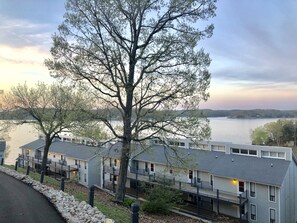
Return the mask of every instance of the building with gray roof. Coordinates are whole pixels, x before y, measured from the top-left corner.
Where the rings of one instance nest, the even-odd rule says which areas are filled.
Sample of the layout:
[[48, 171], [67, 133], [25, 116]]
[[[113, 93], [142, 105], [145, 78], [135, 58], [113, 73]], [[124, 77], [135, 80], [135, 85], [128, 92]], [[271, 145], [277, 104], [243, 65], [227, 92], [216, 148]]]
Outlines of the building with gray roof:
[[[68, 178], [76, 178], [80, 184], [86, 186], [90, 186], [96, 184], [100, 184], [100, 175], [99, 168], [101, 160], [98, 155], [102, 148], [89, 146], [80, 144], [76, 144], [69, 142], [64, 142], [57, 139], [51, 144], [48, 155], [48, 163], [47, 165], [50, 172], [58, 173], [64, 175]], [[43, 139], [38, 139], [20, 147], [22, 154], [19, 158], [24, 166], [29, 165], [33, 168], [40, 166], [43, 154], [45, 142]]]
[[[126, 191], [137, 196], [140, 191], [139, 185], [153, 185], [162, 183], [173, 189], [181, 191], [189, 212], [199, 215], [206, 209], [213, 213], [224, 214], [237, 218], [243, 222], [279, 222], [297, 222], [297, 194], [295, 190], [297, 183], [297, 167], [296, 160], [291, 148], [283, 147], [259, 146], [235, 144], [228, 142], [215, 142], [209, 141], [194, 143], [186, 139], [179, 140], [174, 139], [165, 144], [161, 144], [160, 141], [152, 140], [143, 144], [133, 144], [126, 186]], [[52, 163], [56, 162], [61, 166], [59, 170], [69, 166], [69, 176], [76, 176], [82, 185], [89, 186], [96, 184], [106, 189], [115, 190], [119, 171], [122, 143], [111, 144], [106, 148], [95, 147], [56, 140], [50, 147], [49, 158], [51, 162], [49, 168], [53, 168]], [[21, 147], [23, 157], [29, 157], [28, 166], [32, 158], [36, 163], [43, 153], [44, 142], [41, 138]]]
[[[165, 182], [171, 187], [182, 191], [187, 201], [200, 207], [208, 207], [211, 211], [224, 214], [250, 222], [297, 222], [297, 195], [296, 191], [297, 179], [297, 169], [296, 160], [291, 148], [283, 147], [260, 146], [246, 145], [218, 142], [202, 142], [195, 146], [183, 139], [173, 147], [156, 142], [144, 145], [134, 144], [132, 149], [131, 160], [128, 173], [127, 188], [138, 189], [139, 181], [148, 184], [154, 184], [160, 182]], [[102, 175], [102, 187], [111, 188], [111, 184], [116, 184], [121, 150], [121, 143], [117, 143], [101, 152], [101, 156], [104, 157]]]

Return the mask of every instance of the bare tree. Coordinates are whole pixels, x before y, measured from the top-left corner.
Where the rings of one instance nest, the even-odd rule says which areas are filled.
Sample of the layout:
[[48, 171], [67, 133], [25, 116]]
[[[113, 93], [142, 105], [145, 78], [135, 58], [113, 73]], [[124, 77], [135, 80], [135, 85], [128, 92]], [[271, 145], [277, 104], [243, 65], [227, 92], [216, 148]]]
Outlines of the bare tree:
[[4, 96], [4, 102], [5, 110], [10, 112], [17, 110], [22, 112], [23, 117], [26, 117], [26, 120], [18, 120], [16, 124], [31, 123], [44, 135], [45, 139], [44, 153], [43, 154], [41, 169], [45, 174], [49, 149], [55, 137], [57, 137], [59, 133], [66, 129], [70, 129], [74, 126], [78, 125], [81, 122], [85, 121], [88, 116], [84, 111], [88, 112], [91, 108], [91, 99], [84, 94], [78, 91], [74, 91], [71, 86], [63, 86], [59, 84], [47, 85], [43, 83], [39, 83], [34, 87], [30, 88], [25, 84], [12, 87], [10, 92]]
[[[110, 129], [114, 136], [122, 141], [122, 150], [119, 176], [116, 193], [116, 200], [122, 203], [125, 193], [125, 186], [132, 141], [142, 141], [153, 137], [162, 135], [194, 137], [200, 139], [209, 136], [209, 126], [202, 120], [197, 118], [199, 102], [208, 98], [207, 90], [210, 82], [210, 74], [207, 69], [210, 63], [209, 55], [197, 47], [199, 39], [211, 37], [214, 25], [208, 25], [200, 30], [198, 22], [213, 17], [215, 13], [215, 0], [82, 0], [67, 0], [66, 5], [65, 21], [59, 26], [58, 32], [53, 36], [52, 59], [47, 60], [46, 64], [54, 77], [66, 78], [84, 83], [93, 88], [101, 107], [110, 112], [117, 111], [122, 121], [122, 127], [120, 131], [112, 126], [108, 112], [99, 119]], [[183, 117], [184, 110], [193, 112]]]

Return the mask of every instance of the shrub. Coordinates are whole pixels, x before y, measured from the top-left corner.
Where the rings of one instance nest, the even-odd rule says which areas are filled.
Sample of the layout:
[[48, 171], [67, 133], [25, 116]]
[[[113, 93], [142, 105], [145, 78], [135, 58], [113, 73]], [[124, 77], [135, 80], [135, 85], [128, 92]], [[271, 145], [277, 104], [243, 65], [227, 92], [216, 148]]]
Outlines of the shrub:
[[129, 198], [125, 198], [123, 203], [123, 207], [124, 206], [128, 208], [131, 208], [132, 202], [133, 204], [136, 200], [137, 199]]
[[147, 193], [145, 197], [146, 197], [147, 202], [143, 203], [142, 210], [149, 213], [154, 213], [165, 214], [169, 213], [170, 209], [176, 204], [180, 202], [181, 202], [181, 193], [175, 190], [169, 188], [163, 185], [155, 185], [154, 187], [147, 189]]

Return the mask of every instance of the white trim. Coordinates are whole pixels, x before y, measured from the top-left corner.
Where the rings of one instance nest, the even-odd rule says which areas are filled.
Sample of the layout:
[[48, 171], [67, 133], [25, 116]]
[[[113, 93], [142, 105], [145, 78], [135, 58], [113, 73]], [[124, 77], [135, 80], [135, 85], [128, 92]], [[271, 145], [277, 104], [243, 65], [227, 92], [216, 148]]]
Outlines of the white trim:
[[[280, 188], [277, 188], [278, 192], [278, 203], [277, 201], [278, 205], [278, 209], [277, 209], [279, 213], [278, 216], [278, 222], [280, 222], [280, 214], [281, 216], [280, 207], [281, 209], [280, 202]], [[275, 189], [276, 191], [276, 188]]]
[[[250, 203], [249, 207], [250, 211], [249, 210], [250, 215], [249, 213], [249, 219], [252, 221], [257, 221], [257, 204], [251, 203]], [[252, 211], [251, 213], [252, 208], [251, 207], [253, 204], [255, 207], [256, 214], [255, 212], [256, 219], [252, 219], [251, 217]]]
[[[257, 195], [256, 188], [256, 183], [254, 182], [249, 182], [249, 197], [255, 199], [256, 199]], [[255, 191], [255, 196], [252, 196], [250, 195], [251, 191], [251, 183], [253, 183], [255, 187], [254, 193]]]
[[277, 220], [277, 212], [275, 208], [273, 208], [269, 207], [268, 211], [269, 211], [268, 215], [269, 219], [268, 217], [269, 223], [271, 219], [270, 212], [272, 210], [276, 211], [275, 212], [275, 223], [279, 222]]
[[[276, 186], [274, 186], [268, 185], [268, 201], [274, 203], [276, 203], [276, 197], [277, 199], [276, 192]], [[270, 200], [270, 187], [274, 187], [274, 197], [275, 197], [274, 201]]]
[[[243, 194], [246, 190], [247, 187], [246, 182], [238, 179], [237, 190], [237, 194]], [[239, 191], [239, 182], [243, 182], [244, 184], [244, 191], [243, 192]]]

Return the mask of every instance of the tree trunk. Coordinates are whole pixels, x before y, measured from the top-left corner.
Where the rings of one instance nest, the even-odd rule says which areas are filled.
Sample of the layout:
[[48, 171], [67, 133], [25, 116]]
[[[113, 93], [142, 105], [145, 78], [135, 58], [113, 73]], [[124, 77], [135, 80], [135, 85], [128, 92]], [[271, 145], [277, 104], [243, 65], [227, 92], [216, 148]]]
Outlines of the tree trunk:
[[127, 174], [129, 162], [129, 156], [131, 144], [131, 141], [125, 140], [123, 142], [122, 148], [122, 152], [120, 166], [119, 174], [117, 182], [116, 193], [115, 198], [116, 202], [122, 203], [124, 201], [126, 185]]
[[50, 136], [45, 136], [45, 143], [43, 155], [42, 162], [41, 171], [45, 171], [43, 172], [46, 173], [46, 167], [48, 154], [51, 143], [51, 139]]

